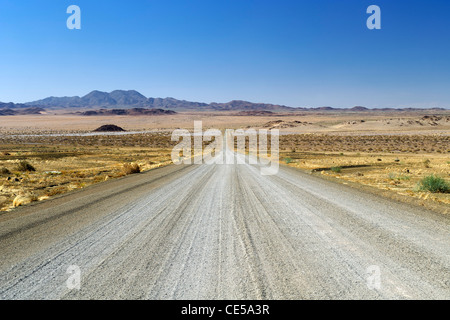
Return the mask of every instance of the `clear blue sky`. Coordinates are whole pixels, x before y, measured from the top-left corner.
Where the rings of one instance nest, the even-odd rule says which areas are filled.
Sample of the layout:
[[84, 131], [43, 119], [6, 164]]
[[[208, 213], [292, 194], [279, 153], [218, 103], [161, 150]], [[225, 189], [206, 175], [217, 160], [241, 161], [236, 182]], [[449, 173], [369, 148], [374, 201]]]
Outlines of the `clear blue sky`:
[[[50, 96], [84, 95], [93, 90], [135, 89], [149, 97], [169, 97], [204, 102], [224, 102], [234, 99], [281, 104], [297, 107], [304, 106], [351, 107], [357, 105], [372, 107], [450, 107], [450, 1], [444, 0], [291, 0], [136, 0], [122, 1], [100, 0], [0, 0], [0, 102], [26, 102]], [[382, 30], [368, 30], [366, 8], [372, 4], [380, 5], [382, 12]], [[80, 6], [82, 13], [82, 30], [67, 30], [67, 7], [72, 4]]]

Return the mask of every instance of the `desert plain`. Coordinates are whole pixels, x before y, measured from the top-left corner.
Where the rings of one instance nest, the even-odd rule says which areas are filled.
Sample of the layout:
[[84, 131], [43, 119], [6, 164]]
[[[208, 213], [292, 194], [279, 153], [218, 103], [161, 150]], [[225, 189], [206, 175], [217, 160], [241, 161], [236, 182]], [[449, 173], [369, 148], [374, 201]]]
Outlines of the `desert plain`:
[[[280, 112], [239, 112], [227, 111], [213, 112], [180, 112], [168, 115], [121, 116], [117, 115], [86, 116], [53, 112], [48, 114], [0, 116], [0, 211], [13, 211], [17, 207], [49, 199], [68, 192], [73, 192], [107, 180], [172, 164], [170, 151], [178, 142], [170, 140], [173, 130], [182, 128], [192, 130], [195, 121], [202, 121], [204, 129], [278, 129], [280, 133], [280, 164], [369, 191], [400, 201], [406, 201], [445, 214], [450, 212], [450, 192], [443, 190], [433, 192], [422, 188], [420, 184], [423, 179], [430, 176], [438, 177], [448, 184], [450, 177], [450, 110], [370, 111], [317, 111]], [[95, 129], [106, 124], [115, 124], [127, 132], [113, 133], [107, 132], [93, 133]]]

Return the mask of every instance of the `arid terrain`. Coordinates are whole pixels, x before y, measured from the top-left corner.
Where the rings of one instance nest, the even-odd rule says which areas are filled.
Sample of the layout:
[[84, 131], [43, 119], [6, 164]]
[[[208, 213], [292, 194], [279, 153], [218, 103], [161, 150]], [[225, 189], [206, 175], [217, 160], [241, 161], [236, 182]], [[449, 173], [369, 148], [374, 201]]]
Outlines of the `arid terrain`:
[[[0, 263], [0, 299], [331, 299], [448, 299], [450, 295], [447, 278], [449, 262], [448, 237], [450, 142], [449, 114], [322, 113], [227, 113], [183, 113], [148, 116], [21, 115], [0, 117], [0, 206], [0, 245], [3, 259]], [[178, 141], [171, 141], [171, 132], [177, 128], [193, 129], [194, 120], [203, 120], [203, 129], [280, 129], [280, 168], [276, 175], [261, 175], [257, 165], [171, 165], [171, 150]], [[82, 273], [81, 288], [75, 291], [66, 286], [68, 267], [78, 266]], [[367, 271], [374, 267], [382, 269], [381, 287], [373, 290], [367, 282]], [[228, 139], [222, 152], [241, 159], [246, 156], [232, 148]]]
[[[34, 201], [41, 201], [72, 190], [81, 189], [95, 183], [137, 172], [145, 171], [171, 163], [171, 146], [170, 136], [158, 134], [141, 134], [137, 135], [113, 136], [104, 135], [88, 136], [52, 136], [38, 135], [31, 137], [0, 137], [0, 175], [2, 182], [0, 188], [0, 210], [9, 210], [14, 207], [27, 204]], [[29, 169], [22, 164], [30, 164]], [[133, 166], [137, 168], [133, 171]]]
[[[5, 116], [0, 117], [0, 175], [1, 179], [0, 210], [7, 210], [34, 201], [45, 200], [56, 195], [127, 174], [127, 164], [137, 164], [142, 171], [170, 164], [171, 148], [177, 143], [170, 140], [171, 132], [178, 128], [192, 129], [195, 120], [202, 120], [204, 129], [280, 129], [280, 163], [349, 183], [363, 184], [408, 199], [421, 199], [419, 204], [446, 213], [450, 204], [450, 193], [431, 193], [418, 188], [419, 181], [430, 174], [449, 180], [450, 176], [450, 112], [444, 111], [430, 114], [424, 110], [412, 112], [322, 112], [312, 112], [283, 113], [255, 111], [237, 112], [188, 112], [156, 116], [114, 115], [68, 115], [61, 111], [50, 114]], [[122, 134], [92, 133], [95, 128], [112, 122], [128, 131]], [[22, 161], [28, 162], [36, 171], [17, 168]]]
[[[218, 299], [222, 300], [303, 299], [448, 299], [449, 233], [448, 215], [439, 214], [421, 207], [396, 201], [284, 166], [274, 175], [261, 175], [260, 165], [238, 164], [228, 164], [167, 166], [110, 180], [0, 215], [0, 246], [2, 253], [0, 264], [0, 299], [146, 299], [155, 300]], [[221, 150], [229, 156], [241, 159], [246, 156], [232, 151], [228, 139]], [[67, 274], [79, 270], [79, 288], [75, 289]], [[379, 280], [368, 277], [373, 269], [380, 272]]]
[[46, 114], [15, 116], [0, 116], [0, 133], [25, 132], [30, 135], [33, 131], [40, 132], [61, 132], [90, 131], [106, 123], [113, 123], [120, 126], [129, 131], [161, 130], [161, 131], [193, 127], [193, 121], [201, 119], [205, 128], [230, 129], [251, 127], [268, 129], [275, 128], [288, 133], [313, 133], [317, 132], [348, 133], [358, 132], [358, 134], [383, 132], [388, 133], [448, 133], [450, 129], [450, 111], [446, 110], [436, 111], [421, 110], [413, 112], [400, 111], [394, 112], [370, 111], [365, 112], [313, 111], [283, 112], [240, 111], [200, 112], [180, 112], [175, 114], [151, 116], [101, 115], [85, 116], [70, 114], [65, 111], [56, 111]]
[[[339, 140], [343, 137], [327, 136], [320, 139], [330, 142], [329, 146], [324, 148], [320, 151], [290, 151], [281, 152], [281, 161], [286, 165], [306, 170], [312, 173], [334, 178], [346, 184], [351, 183], [355, 186], [361, 185], [373, 187], [376, 192], [388, 197], [413, 203], [444, 213], [450, 213], [450, 194], [439, 192], [433, 193], [426, 190], [420, 190], [419, 182], [427, 176], [435, 175], [448, 181], [450, 177], [450, 168], [449, 153], [435, 152], [425, 152], [418, 154], [411, 152], [400, 152], [396, 150], [392, 152], [383, 151], [375, 152], [367, 152], [364, 139], [360, 139], [360, 146], [354, 148], [352, 152]], [[441, 144], [450, 144], [450, 136], [433, 138]], [[342, 146], [343, 153], [334, 151], [338, 146]], [[416, 139], [427, 141], [424, 136], [415, 136]], [[303, 150], [317, 149], [317, 145]], [[286, 136], [287, 140], [294, 136]], [[385, 139], [387, 136], [377, 136]], [[330, 147], [331, 142], [335, 143]]]

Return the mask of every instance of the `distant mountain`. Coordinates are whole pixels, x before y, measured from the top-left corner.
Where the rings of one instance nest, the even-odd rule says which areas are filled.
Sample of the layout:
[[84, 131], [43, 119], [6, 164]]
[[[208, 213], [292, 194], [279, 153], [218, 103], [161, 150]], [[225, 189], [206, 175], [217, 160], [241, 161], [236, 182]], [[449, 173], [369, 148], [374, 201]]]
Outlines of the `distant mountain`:
[[116, 90], [109, 93], [98, 91], [93, 91], [82, 97], [75, 96], [73, 97], [51, 97], [36, 101], [26, 103], [27, 106], [40, 106], [53, 109], [80, 108], [88, 109], [99, 108], [111, 109], [112, 108], [135, 108], [166, 109], [190, 109], [205, 108], [209, 105], [205, 103], [191, 102], [183, 100], [179, 100], [172, 98], [146, 98], [145, 96], [134, 90], [125, 91], [123, 90]]
[[356, 106], [352, 108], [351, 107], [350, 111], [362, 112], [369, 111], [369, 109], [365, 107], [360, 106]]
[[14, 109], [29, 108], [29, 105], [25, 104], [16, 104], [11, 102], [7, 103], [4, 103], [0, 102], [0, 110], [5, 109]]
[[275, 115], [277, 114], [271, 111], [267, 111], [263, 110], [264, 111], [241, 111], [235, 114], [235, 115], [240, 116], [270, 116]]
[[198, 102], [192, 102], [184, 100], [179, 100], [171, 97], [165, 98], [148, 98], [134, 90], [125, 91], [123, 90], [115, 90], [110, 93], [98, 91], [93, 91], [82, 97], [77, 96], [71, 97], [51, 97], [36, 101], [26, 103], [27, 106], [38, 106], [53, 109], [80, 108], [88, 109], [101, 108], [108, 109], [115, 108], [148, 108], [152, 109], [185, 110], [213, 110], [222, 111], [235, 110], [240, 111], [244, 110], [291, 111], [297, 109], [283, 106], [235, 100], [227, 103], [212, 103], [210, 104]]
[[0, 116], [4, 116], [15, 115], [17, 114], [17, 111], [12, 109], [8, 109], [4, 108], [6, 109], [0, 109]]
[[82, 105], [82, 101], [80, 97], [76, 96], [72, 97], [49, 97], [42, 100], [26, 103], [29, 106], [39, 106], [49, 108], [74, 108], [81, 107]]
[[45, 109], [38, 107], [14, 108], [16, 109], [8, 108], [4, 108], [0, 107], [0, 116], [15, 115], [23, 115], [36, 114], [40, 114], [45, 113]]
[[155, 108], [159, 108], [177, 110], [184, 110], [182, 109], [191, 110], [205, 110], [209, 109], [209, 105], [205, 103], [195, 102], [191, 102], [184, 100], [178, 100], [170, 97], [168, 98], [149, 98], [148, 103], [149, 107]]
[[224, 103], [210, 103], [194, 102], [172, 98], [148, 98], [134, 90], [116, 90], [109, 93], [95, 90], [82, 97], [77, 96], [69, 97], [49, 97], [44, 99], [23, 104], [4, 104], [0, 103], [0, 109], [15, 109], [19, 108], [36, 107], [56, 110], [59, 109], [68, 109], [72, 112], [77, 109], [83, 109], [80, 111], [104, 109], [131, 109], [135, 108], [154, 109], [172, 110], [177, 112], [184, 111], [258, 111], [284, 112], [307, 111], [316, 112], [394, 112], [403, 111], [407, 112], [412, 111], [441, 111], [447, 109], [441, 108], [431, 108], [427, 109], [413, 108], [387, 108], [371, 109], [361, 106], [357, 106], [350, 108], [336, 108], [328, 106], [309, 108], [297, 108], [281, 105], [247, 102], [249, 101], [235, 100]]
[[92, 91], [92, 92], [81, 98], [82, 106], [113, 106], [117, 105], [117, 101], [111, 97], [109, 93], [98, 91]]
[[109, 109], [91, 110], [83, 112], [79, 112], [75, 113], [85, 116], [118, 115], [167, 115], [176, 114], [176, 112], [171, 110], [155, 109], [135, 108], [130, 109]]
[[148, 99], [145, 96], [134, 90], [125, 91], [123, 90], [115, 90], [109, 94], [109, 97], [114, 100], [117, 105], [140, 105], [140, 104], [144, 105], [146, 104]]
[[238, 100], [234, 100], [227, 103], [210, 103], [210, 107], [215, 110], [228, 111], [244, 110], [249, 111], [294, 111], [297, 109], [295, 108], [279, 105], [268, 104], [258, 103], [253, 103], [245, 101]]
[[332, 111], [336, 110], [335, 108], [327, 106], [322, 107], [312, 108], [312, 110], [327, 111]]

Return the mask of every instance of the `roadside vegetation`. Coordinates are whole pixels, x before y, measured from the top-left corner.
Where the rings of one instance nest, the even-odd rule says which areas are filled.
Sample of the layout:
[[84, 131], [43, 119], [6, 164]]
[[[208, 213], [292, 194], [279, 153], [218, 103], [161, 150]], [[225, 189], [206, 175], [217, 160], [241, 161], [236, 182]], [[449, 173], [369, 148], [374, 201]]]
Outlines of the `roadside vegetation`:
[[405, 135], [347, 136], [327, 134], [299, 134], [280, 136], [280, 156], [284, 159], [291, 159], [287, 165], [323, 175], [333, 177], [345, 182], [347, 181], [369, 186], [403, 196], [417, 199], [423, 205], [441, 204], [448, 207], [442, 211], [450, 214], [450, 195], [449, 191], [450, 165], [449, 157], [450, 153], [450, 137], [445, 135]]
[[419, 183], [419, 189], [422, 191], [428, 191], [434, 193], [450, 193], [450, 184], [444, 179], [440, 177], [434, 175], [430, 175], [422, 179]]
[[26, 143], [21, 136], [8, 139], [2, 136], [0, 143], [0, 211], [10, 210], [15, 207], [25, 205], [31, 202], [45, 200], [61, 194], [107, 180], [150, 170], [159, 167], [171, 164], [171, 150], [174, 143], [170, 139], [170, 135], [159, 134], [154, 134], [123, 136], [51, 137], [38, 136], [29, 138], [34, 144]]
[[141, 168], [140, 168], [139, 164], [135, 163], [125, 163], [122, 168], [124, 175], [127, 175], [139, 173], [141, 172]]
[[341, 167], [331, 167], [331, 171], [335, 173], [341, 173], [342, 169]]
[[37, 170], [27, 161], [20, 161], [18, 165], [17, 166], [17, 171], [24, 172], [33, 172]]

